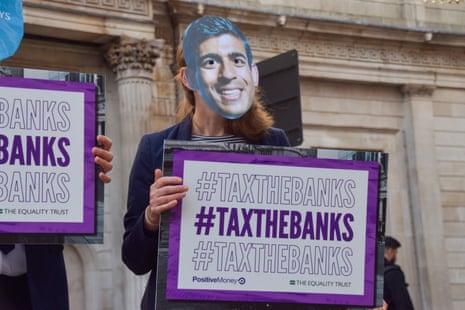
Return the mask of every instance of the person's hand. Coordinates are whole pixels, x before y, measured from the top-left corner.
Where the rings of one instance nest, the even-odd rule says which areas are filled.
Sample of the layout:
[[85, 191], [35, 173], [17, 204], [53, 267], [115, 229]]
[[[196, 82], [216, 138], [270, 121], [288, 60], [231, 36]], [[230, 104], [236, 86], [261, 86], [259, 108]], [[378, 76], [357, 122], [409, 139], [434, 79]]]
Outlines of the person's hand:
[[171, 209], [177, 205], [178, 200], [185, 198], [188, 187], [182, 184], [182, 178], [175, 176], [163, 176], [161, 169], [156, 169], [154, 173], [155, 177], [154, 182], [150, 187], [150, 193], [149, 206], [146, 207], [144, 221], [145, 229], [152, 231], [158, 231], [161, 213]]
[[97, 141], [99, 146], [92, 147], [92, 152], [95, 157], [95, 163], [100, 166], [102, 170], [99, 174], [99, 178], [105, 183], [111, 183], [111, 177], [109, 177], [107, 173], [111, 171], [113, 167], [111, 163], [113, 159], [113, 155], [110, 150], [112, 146], [112, 140], [106, 136], [102, 135], [97, 135]]

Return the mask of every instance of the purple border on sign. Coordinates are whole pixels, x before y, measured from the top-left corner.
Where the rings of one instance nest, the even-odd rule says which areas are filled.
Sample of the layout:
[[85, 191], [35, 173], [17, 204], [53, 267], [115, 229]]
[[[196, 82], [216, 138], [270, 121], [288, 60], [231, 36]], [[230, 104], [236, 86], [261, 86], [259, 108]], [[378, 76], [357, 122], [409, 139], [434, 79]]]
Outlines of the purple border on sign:
[[179, 289], [177, 285], [178, 276], [180, 232], [182, 201], [179, 206], [173, 209], [170, 215], [169, 248], [168, 257], [167, 287], [166, 291], [167, 299], [190, 300], [231, 301], [260, 302], [291, 302], [311, 304], [321, 304], [363, 306], [372, 306], [374, 302], [375, 290], [376, 231], [378, 196], [379, 162], [348, 160], [293, 157], [239, 153], [181, 150], [174, 150], [173, 159], [173, 175], [183, 177], [184, 173], [183, 169], [185, 160], [236, 163], [271, 164], [276, 165], [344, 169], [349, 170], [368, 170], [367, 224], [366, 222], [365, 267], [364, 290], [362, 295], [302, 293], [288, 293], [253, 291], [243, 291]]
[[95, 172], [94, 157], [91, 151], [92, 147], [95, 146], [96, 128], [95, 95], [95, 85], [91, 83], [35, 79], [28, 78], [6, 77], [0, 77], [0, 86], [7, 87], [26, 88], [42, 90], [52, 90], [84, 93], [84, 151], [84, 164], [83, 179], [84, 183], [83, 202], [83, 223], [55, 222], [0, 222], [0, 233], [29, 233], [52, 234], [95, 234]]

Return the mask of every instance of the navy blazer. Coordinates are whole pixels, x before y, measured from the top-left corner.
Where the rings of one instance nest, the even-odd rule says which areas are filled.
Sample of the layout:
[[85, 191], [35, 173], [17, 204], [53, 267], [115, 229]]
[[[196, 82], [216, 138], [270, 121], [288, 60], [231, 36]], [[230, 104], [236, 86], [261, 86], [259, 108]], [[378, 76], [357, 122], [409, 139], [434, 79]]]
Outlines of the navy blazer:
[[32, 307], [33, 310], [65, 310], [69, 309], [68, 290], [65, 263], [63, 253], [63, 245], [59, 244], [26, 244], [25, 248], [27, 271], [27, 277]]
[[[128, 192], [127, 211], [124, 217], [124, 222], [125, 230], [123, 238], [122, 251], [122, 258], [127, 267], [137, 275], [141, 275], [151, 271], [150, 275], [141, 304], [141, 309], [154, 309], [156, 288], [156, 272], [158, 248], [158, 233], [149, 232], [144, 229], [144, 213], [146, 208], [149, 204], [149, 190], [151, 185], [154, 181], [154, 172], [156, 168], [162, 168], [163, 154], [163, 146], [164, 140], [191, 140], [191, 117], [188, 116], [179, 123], [162, 131], [144, 135], [141, 140], [135, 157], [130, 175]], [[264, 135], [259, 141], [248, 141], [248, 143], [260, 145], [289, 146], [289, 141], [283, 130], [275, 128], [270, 128], [268, 134]]]

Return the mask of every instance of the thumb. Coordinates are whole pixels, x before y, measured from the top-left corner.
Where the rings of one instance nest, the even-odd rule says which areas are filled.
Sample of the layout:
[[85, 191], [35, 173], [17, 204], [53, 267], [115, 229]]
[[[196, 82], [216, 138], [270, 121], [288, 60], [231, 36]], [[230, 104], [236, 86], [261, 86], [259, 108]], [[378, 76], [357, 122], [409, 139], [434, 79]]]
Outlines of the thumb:
[[154, 174], [154, 182], [156, 181], [163, 176], [163, 171], [162, 173], [161, 169], [157, 169], [159, 168], [155, 169]]

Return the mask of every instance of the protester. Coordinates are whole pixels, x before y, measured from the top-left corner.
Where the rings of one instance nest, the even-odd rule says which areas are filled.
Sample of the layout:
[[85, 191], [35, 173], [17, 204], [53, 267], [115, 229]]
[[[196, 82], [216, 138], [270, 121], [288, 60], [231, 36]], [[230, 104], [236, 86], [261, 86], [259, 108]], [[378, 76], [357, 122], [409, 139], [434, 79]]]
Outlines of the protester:
[[395, 264], [397, 256], [398, 250], [401, 246], [400, 242], [392, 237], [386, 235], [385, 242], [384, 267], [384, 294], [383, 298], [387, 304], [387, 309], [392, 310], [413, 310], [414, 308], [407, 288], [408, 284], [406, 283], [404, 274], [399, 265]]
[[[0, 248], [0, 310], [65, 310], [69, 309], [69, 302], [66, 272], [62, 244], [2, 244]], [[98, 147], [93, 147], [92, 152], [95, 157], [95, 163], [102, 168], [98, 176], [104, 183], [108, 183], [112, 180], [108, 174], [112, 169], [113, 154], [111, 152], [112, 140], [105, 136], [99, 135], [97, 139]]]
[[266, 112], [257, 95], [258, 71], [252, 60], [252, 53], [247, 39], [231, 21], [221, 17], [204, 16], [191, 23], [184, 32], [182, 43], [178, 48], [177, 59], [179, 68], [177, 79], [181, 81], [184, 90], [185, 98], [180, 105], [178, 116], [180, 122], [175, 125], [160, 132], [147, 134], [141, 138], [130, 176], [128, 194], [128, 209], [124, 219], [125, 230], [122, 248], [122, 260], [136, 274], [140, 275], [151, 272], [140, 308], [153, 310], [155, 306], [157, 254], [158, 250], [158, 232], [161, 213], [165, 212], [176, 206], [178, 201], [184, 197], [188, 189], [181, 178], [176, 176], [163, 176], [161, 169], [163, 157], [163, 143], [164, 139], [177, 140], [190, 140], [212, 142], [241, 142], [266, 145], [289, 146], [289, 141], [282, 130], [271, 127], [273, 123], [272, 117]]

